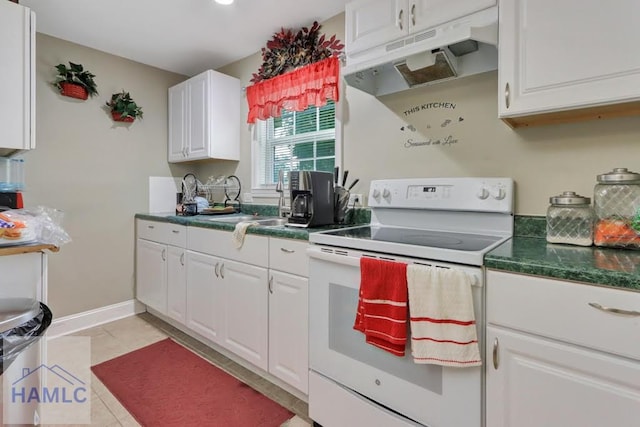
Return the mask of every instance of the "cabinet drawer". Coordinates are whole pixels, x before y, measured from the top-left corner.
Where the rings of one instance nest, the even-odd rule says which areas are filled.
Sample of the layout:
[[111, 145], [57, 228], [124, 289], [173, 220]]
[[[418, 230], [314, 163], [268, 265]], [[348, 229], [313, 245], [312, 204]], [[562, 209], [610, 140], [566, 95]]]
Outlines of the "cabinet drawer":
[[305, 250], [309, 247], [308, 242], [288, 239], [270, 238], [269, 247], [269, 268], [301, 276], [308, 277], [308, 256]]
[[186, 227], [181, 225], [161, 222], [142, 220], [137, 220], [137, 237], [140, 238], [153, 241], [181, 247], [186, 247], [187, 236]]
[[199, 252], [221, 257], [228, 259], [264, 267], [268, 267], [268, 237], [246, 234], [242, 247], [238, 249], [233, 242], [232, 237], [232, 233], [228, 231], [216, 230], [194, 227], [188, 227], [187, 234], [188, 249]]
[[590, 305], [595, 304], [605, 307], [640, 312], [640, 293], [623, 290], [494, 271], [487, 271], [487, 322], [512, 328], [640, 360], [640, 316], [622, 315], [603, 311]]
[[164, 243], [166, 243], [167, 234], [168, 228], [168, 223], [159, 222], [143, 220], [137, 220], [137, 237], [148, 240]]
[[166, 234], [166, 242], [170, 245], [186, 248], [187, 238], [187, 227], [182, 225], [174, 224], [166, 224], [165, 232]]

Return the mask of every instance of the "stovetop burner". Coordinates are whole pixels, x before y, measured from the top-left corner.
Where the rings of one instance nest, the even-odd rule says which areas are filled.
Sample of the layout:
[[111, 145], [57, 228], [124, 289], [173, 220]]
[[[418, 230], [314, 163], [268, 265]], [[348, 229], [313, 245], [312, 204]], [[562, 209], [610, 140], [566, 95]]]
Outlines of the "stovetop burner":
[[364, 226], [352, 228], [329, 231], [324, 234], [358, 239], [387, 242], [445, 249], [450, 249], [462, 251], [480, 251], [492, 245], [501, 239], [501, 237], [462, 233], [395, 227]]

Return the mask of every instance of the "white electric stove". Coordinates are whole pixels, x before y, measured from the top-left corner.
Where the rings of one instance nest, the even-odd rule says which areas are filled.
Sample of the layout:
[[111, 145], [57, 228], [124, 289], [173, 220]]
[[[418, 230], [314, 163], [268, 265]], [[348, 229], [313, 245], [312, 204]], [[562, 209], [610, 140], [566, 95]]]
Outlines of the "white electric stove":
[[474, 278], [473, 295], [480, 350], [484, 355], [483, 257], [489, 251], [512, 237], [513, 223], [514, 184], [510, 178], [426, 178], [412, 179], [377, 180], [371, 183], [368, 202], [371, 212], [371, 224], [309, 234], [310, 275], [309, 280], [310, 342], [309, 413], [312, 419], [325, 427], [352, 425], [381, 426], [482, 427], [482, 367], [456, 368], [414, 364], [410, 356], [399, 358], [365, 343], [361, 334], [353, 330], [360, 280], [360, 257], [368, 257], [410, 263], [418, 263], [463, 270]]

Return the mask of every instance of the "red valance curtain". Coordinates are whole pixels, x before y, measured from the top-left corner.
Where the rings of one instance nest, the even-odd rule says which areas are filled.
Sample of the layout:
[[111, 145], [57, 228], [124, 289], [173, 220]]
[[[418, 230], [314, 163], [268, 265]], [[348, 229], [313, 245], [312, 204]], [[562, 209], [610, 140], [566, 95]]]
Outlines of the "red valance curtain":
[[338, 57], [331, 57], [261, 82], [248, 87], [246, 92], [249, 109], [247, 123], [255, 123], [256, 119], [263, 120], [273, 117], [280, 117], [283, 108], [292, 111], [302, 111], [312, 105], [318, 107], [324, 106], [328, 100], [339, 101], [339, 70], [340, 66]]

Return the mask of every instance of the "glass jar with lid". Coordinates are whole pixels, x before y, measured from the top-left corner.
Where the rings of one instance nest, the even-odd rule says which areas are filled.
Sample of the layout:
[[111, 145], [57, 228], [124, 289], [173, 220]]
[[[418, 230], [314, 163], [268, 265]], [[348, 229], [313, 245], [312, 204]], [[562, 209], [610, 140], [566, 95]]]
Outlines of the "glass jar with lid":
[[550, 205], [547, 211], [547, 241], [551, 243], [559, 243], [583, 246], [588, 246], [592, 245], [593, 239], [593, 213], [590, 203], [590, 198], [581, 196], [572, 191], [566, 191], [561, 194], [550, 198]]
[[594, 189], [594, 203], [595, 219], [594, 244], [598, 246], [640, 249], [640, 174], [630, 171], [626, 168], [617, 168], [610, 172], [597, 176], [597, 183]]

